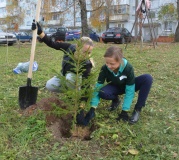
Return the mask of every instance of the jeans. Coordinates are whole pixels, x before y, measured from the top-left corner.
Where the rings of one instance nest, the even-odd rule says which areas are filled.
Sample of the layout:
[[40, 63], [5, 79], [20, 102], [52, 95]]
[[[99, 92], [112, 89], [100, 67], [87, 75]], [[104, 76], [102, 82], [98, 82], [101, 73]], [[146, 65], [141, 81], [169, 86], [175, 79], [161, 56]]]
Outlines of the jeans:
[[[47, 81], [46, 85], [46, 89], [52, 92], [54, 92], [58, 93], [63, 92], [60, 89], [61, 85], [61, 81], [60, 78], [59, 78], [55, 76], [53, 77], [49, 80]], [[65, 75], [66, 85], [68, 88], [75, 89], [75, 84], [76, 74], [72, 73], [68, 73]], [[86, 96], [84, 96], [79, 100], [84, 101], [86, 102], [88, 99], [88, 97]], [[80, 83], [78, 84], [82, 84], [82, 76], [79, 76], [78, 82]], [[82, 86], [78, 88], [79, 90], [83, 88], [83, 86]]]
[[[47, 81], [46, 85], [46, 89], [52, 92], [60, 92], [61, 81], [58, 77], [54, 76], [54, 77]], [[76, 74], [72, 73], [67, 73], [65, 76], [66, 82], [66, 86], [70, 88], [75, 88], [75, 84]], [[82, 81], [82, 77], [80, 75], [79, 80], [79, 84], [83, 83], [80, 81]]]
[[[135, 78], [135, 92], [139, 91], [138, 93], [138, 97], [137, 102], [135, 106], [135, 109], [140, 111], [145, 104], [151, 87], [152, 85], [153, 79], [151, 75], [147, 74], [143, 74]], [[99, 93], [99, 97], [106, 100], [113, 100], [117, 98], [119, 94], [120, 95], [125, 94], [125, 89], [122, 89], [111, 84], [107, 84], [106, 86], [102, 87]]]

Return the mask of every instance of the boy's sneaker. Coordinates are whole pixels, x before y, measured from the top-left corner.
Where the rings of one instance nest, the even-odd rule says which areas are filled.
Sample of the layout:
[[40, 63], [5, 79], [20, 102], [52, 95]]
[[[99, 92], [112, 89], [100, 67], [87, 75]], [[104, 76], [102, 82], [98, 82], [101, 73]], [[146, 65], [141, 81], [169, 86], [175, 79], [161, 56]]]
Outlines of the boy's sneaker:
[[118, 109], [118, 105], [119, 106], [121, 101], [120, 100], [118, 97], [117, 99], [113, 100], [112, 99], [112, 103], [110, 107], [106, 109], [109, 111], [112, 111], [116, 109], [117, 107]]

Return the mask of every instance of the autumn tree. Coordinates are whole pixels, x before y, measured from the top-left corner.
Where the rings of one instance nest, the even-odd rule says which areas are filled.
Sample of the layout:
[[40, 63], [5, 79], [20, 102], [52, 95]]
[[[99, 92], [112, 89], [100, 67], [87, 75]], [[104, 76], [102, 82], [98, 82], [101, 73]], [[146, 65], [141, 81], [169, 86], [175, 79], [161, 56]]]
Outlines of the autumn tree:
[[[41, 16], [43, 17], [43, 21], [44, 19], [46, 23], [47, 22], [53, 18], [51, 17], [59, 17], [56, 19], [59, 19], [59, 23], [57, 24], [62, 25], [63, 25], [65, 18], [64, 20], [64, 15], [65, 13], [69, 13], [70, 9], [70, 8], [74, 6], [73, 0], [70, 1], [66, 0], [67, 1], [61, 0], [42, 0]], [[72, 14], [71, 12], [70, 14]]]
[[[116, 14], [115, 12], [120, 8], [120, 0], [119, 1], [107, 0], [92, 0], [92, 6], [93, 10], [92, 15], [90, 19], [92, 26], [99, 29], [100, 28], [105, 26], [105, 29], [109, 29], [110, 17]], [[99, 6], [103, 1], [103, 4], [100, 8]], [[98, 9], [95, 8], [99, 7], [98, 8]]]
[[22, 8], [21, 8], [19, 4], [20, 2], [20, 0], [7, 0], [6, 13], [7, 14], [4, 20], [5, 20], [7, 27], [8, 30], [13, 30], [18, 31], [19, 25], [23, 24], [24, 22], [24, 12]]
[[98, 30], [99, 31], [100, 31], [104, 28], [106, 24], [105, 17], [105, 12], [104, 14], [105, 9], [104, 2], [102, 5], [102, 2], [97, 0], [92, 0], [91, 3], [91, 4], [93, 11], [91, 11], [91, 15], [90, 19], [91, 25], [92, 26]]
[[173, 3], [169, 3], [171, 4], [167, 4], [162, 6], [161, 7], [158, 13], [158, 19], [162, 21], [164, 23], [165, 27], [166, 30], [167, 26], [168, 25], [177, 19], [176, 8], [174, 4]]

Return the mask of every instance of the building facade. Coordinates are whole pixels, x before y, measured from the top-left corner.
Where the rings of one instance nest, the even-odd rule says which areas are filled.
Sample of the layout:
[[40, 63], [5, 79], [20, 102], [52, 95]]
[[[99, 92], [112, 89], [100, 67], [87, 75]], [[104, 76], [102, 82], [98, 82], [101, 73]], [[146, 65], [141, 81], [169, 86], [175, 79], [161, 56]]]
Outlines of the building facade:
[[[73, 0], [68, 0], [60, 3], [50, 11], [52, 15], [50, 20], [43, 19], [43, 15], [45, 14], [45, 10], [41, 9], [41, 15], [40, 19], [44, 26], [64, 26], [70, 28], [80, 28], [81, 26], [80, 6]], [[150, 0], [151, 4], [150, 11], [150, 19], [149, 21], [144, 12], [143, 17], [143, 25], [142, 29], [143, 33], [144, 41], [147, 41], [151, 39], [150, 34], [150, 24], [153, 24], [152, 28], [155, 30], [156, 36], [161, 35], [165, 35], [174, 34], [177, 26], [177, 20], [171, 21], [159, 21], [158, 16], [158, 12], [163, 5], [172, 3], [176, 5], [176, 0]], [[112, 12], [109, 17], [109, 27], [124, 27], [131, 31], [133, 36], [139, 33], [133, 33], [136, 32], [133, 28], [137, 24], [135, 20], [136, 9], [142, 0], [138, 0], [137, 5], [135, 0], [114, 0], [111, 6], [111, 10]], [[35, 17], [36, 8], [37, 0], [19, 0], [19, 5], [25, 15], [24, 22], [23, 24], [19, 26], [19, 30], [31, 30], [32, 21]], [[0, 0], [0, 27], [5, 25], [5, 20], [3, 20], [6, 15], [6, 8], [7, 4], [6, 0]], [[87, 9], [91, 9], [90, 1], [86, 1], [87, 3]], [[87, 14], [88, 20], [92, 14], [89, 11]], [[103, 28], [102, 32], [106, 30], [106, 28]], [[64, 10], [66, 9], [68, 5], [68, 9]], [[63, 10], [63, 12], [59, 11]], [[89, 24], [90, 27], [90, 21]]]

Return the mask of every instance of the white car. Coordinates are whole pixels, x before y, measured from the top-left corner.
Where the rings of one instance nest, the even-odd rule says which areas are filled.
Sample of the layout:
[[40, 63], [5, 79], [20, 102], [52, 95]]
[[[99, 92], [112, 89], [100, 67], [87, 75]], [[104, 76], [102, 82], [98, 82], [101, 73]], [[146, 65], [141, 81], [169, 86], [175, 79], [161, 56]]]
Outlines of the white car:
[[2, 32], [4, 31], [0, 30], [0, 31], [0, 44], [8, 44], [10, 46], [17, 42], [17, 40], [16, 35], [15, 35], [11, 33]]

